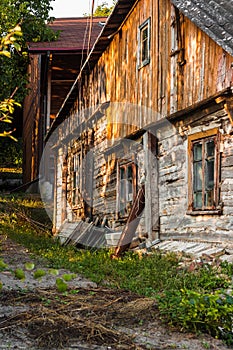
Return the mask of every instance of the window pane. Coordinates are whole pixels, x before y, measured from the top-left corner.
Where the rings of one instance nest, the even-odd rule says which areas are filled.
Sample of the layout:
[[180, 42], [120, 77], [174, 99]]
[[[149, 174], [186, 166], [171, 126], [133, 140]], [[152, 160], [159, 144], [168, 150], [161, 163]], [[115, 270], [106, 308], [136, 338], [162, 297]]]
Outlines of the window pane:
[[144, 27], [141, 31], [141, 62], [143, 62], [149, 59], [148, 54], [148, 50], [149, 46], [148, 41], [149, 40], [148, 35], [148, 26]]
[[202, 161], [194, 163], [193, 176], [194, 177], [193, 182], [194, 192], [201, 191], [202, 191]]
[[215, 188], [214, 187], [214, 159], [210, 159], [212, 160], [206, 160], [205, 175], [205, 188], [206, 190]]
[[197, 209], [202, 209], [202, 192], [198, 192], [194, 193], [194, 208]]
[[215, 164], [214, 159], [215, 149], [215, 145], [214, 140], [207, 140], [205, 144], [205, 154], [206, 152], [205, 159], [205, 204], [204, 202], [205, 207], [212, 207], [214, 204], [214, 170]]
[[120, 180], [124, 179], [125, 177], [125, 168], [121, 167], [120, 170]]
[[127, 201], [132, 201], [133, 199], [133, 172], [132, 165], [129, 165], [127, 169], [127, 182], [128, 190], [127, 197]]
[[194, 161], [198, 161], [202, 160], [202, 143], [196, 143], [195, 145], [194, 143], [193, 150]]
[[148, 59], [148, 42], [146, 41], [144, 41], [142, 45], [142, 62]]
[[72, 199], [73, 205], [79, 205], [81, 200], [81, 178], [82, 180], [81, 156], [80, 152], [78, 152], [73, 155], [73, 172], [72, 177], [73, 195], [73, 201]]
[[214, 204], [214, 190], [210, 191], [209, 191], [205, 193], [205, 207], [212, 207]]
[[214, 140], [209, 140], [211, 141], [207, 141], [206, 144], [206, 153], [207, 157], [214, 157], [215, 145]]
[[142, 30], [142, 41], [147, 40], [148, 36], [148, 27], [144, 27]]
[[126, 206], [126, 198], [125, 200], [126, 193], [126, 189], [125, 185], [126, 179], [121, 179], [120, 184], [120, 211], [121, 215], [124, 215]]
[[73, 188], [76, 188], [77, 183], [76, 180], [76, 173], [74, 173], [73, 178]]
[[120, 194], [121, 200], [124, 200], [125, 198], [125, 181], [123, 178], [120, 183]]
[[133, 169], [132, 170], [132, 165], [129, 165], [127, 169], [128, 169], [127, 173], [127, 177], [128, 179], [132, 179]]

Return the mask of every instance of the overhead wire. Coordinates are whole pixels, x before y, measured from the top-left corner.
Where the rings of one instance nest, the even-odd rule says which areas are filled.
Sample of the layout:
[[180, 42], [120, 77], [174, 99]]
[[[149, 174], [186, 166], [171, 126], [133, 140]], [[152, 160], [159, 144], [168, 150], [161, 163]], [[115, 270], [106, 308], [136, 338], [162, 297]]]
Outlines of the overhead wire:
[[[88, 14], [86, 24], [83, 41], [82, 51], [81, 55], [80, 68], [80, 72], [82, 69], [84, 57], [84, 52], [87, 46], [87, 52], [86, 50], [87, 55], [87, 57], [90, 51], [91, 35], [92, 35], [93, 21], [94, 7], [95, 3], [94, 0], [92, 0], [92, 2], [91, 4], [91, 0], [90, 0], [89, 5], [89, 9], [91, 9], [90, 17]], [[81, 83], [79, 80], [78, 86], [78, 90], [79, 98], [81, 97]], [[88, 41], [86, 46], [87, 34], [88, 36]], [[88, 26], [89, 28], [89, 34], [88, 31]]]
[[92, 4], [91, 13], [90, 20], [89, 35], [88, 40], [87, 55], [88, 56], [90, 52], [91, 38], [92, 34], [93, 22], [93, 18], [94, 10], [95, 0], [92, 0]]

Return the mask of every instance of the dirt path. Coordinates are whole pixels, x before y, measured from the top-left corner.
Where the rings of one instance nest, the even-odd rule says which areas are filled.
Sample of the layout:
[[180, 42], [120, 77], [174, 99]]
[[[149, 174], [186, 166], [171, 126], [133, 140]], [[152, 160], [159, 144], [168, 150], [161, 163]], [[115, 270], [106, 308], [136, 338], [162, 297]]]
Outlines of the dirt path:
[[[0, 295], [0, 349], [26, 349], [30, 350], [49, 349], [57, 350], [62, 349], [104, 350], [111, 349], [154, 349], [158, 350], [167, 349], [179, 349], [200, 350], [204, 349], [223, 350], [230, 349], [221, 342], [206, 335], [197, 336], [185, 333], [173, 332], [161, 323], [155, 301], [151, 299], [142, 297], [128, 291], [116, 290], [99, 287], [94, 283], [80, 276], [74, 276], [68, 284], [68, 293], [58, 293], [56, 286], [56, 279], [70, 273], [66, 270], [50, 271], [46, 266], [45, 261], [38, 258], [33, 260], [25, 248], [6, 238], [1, 243], [0, 258], [9, 265], [0, 274], [0, 280], [3, 285]], [[25, 280], [20, 280], [15, 277], [14, 272], [18, 267], [25, 271]], [[34, 279], [34, 272], [39, 269], [45, 271], [45, 275], [39, 279]], [[29, 262], [35, 265], [33, 270], [27, 271], [24, 265]]]

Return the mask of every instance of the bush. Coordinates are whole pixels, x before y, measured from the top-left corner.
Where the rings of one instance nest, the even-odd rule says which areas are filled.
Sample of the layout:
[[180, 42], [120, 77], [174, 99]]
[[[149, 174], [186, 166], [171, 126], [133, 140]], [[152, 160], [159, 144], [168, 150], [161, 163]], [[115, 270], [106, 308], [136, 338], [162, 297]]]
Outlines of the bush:
[[22, 139], [18, 139], [18, 141], [16, 142], [10, 139], [6, 138], [0, 138], [0, 163], [2, 167], [22, 167], [23, 157], [22, 143]]

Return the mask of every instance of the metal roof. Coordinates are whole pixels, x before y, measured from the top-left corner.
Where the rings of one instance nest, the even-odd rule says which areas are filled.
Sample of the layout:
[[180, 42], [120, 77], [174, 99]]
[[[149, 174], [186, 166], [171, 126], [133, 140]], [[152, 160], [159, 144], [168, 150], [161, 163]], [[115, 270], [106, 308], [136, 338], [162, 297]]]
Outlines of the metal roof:
[[218, 1], [210, 0], [170, 0], [179, 10], [202, 30], [219, 45], [231, 55], [233, 55], [233, 0], [216, 0]]

